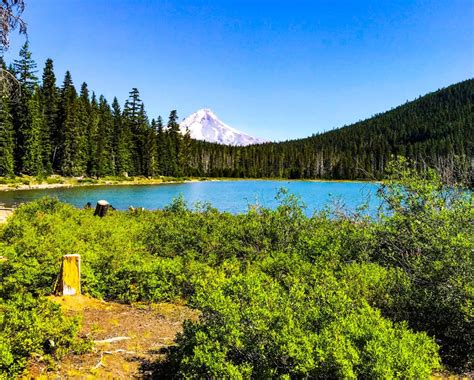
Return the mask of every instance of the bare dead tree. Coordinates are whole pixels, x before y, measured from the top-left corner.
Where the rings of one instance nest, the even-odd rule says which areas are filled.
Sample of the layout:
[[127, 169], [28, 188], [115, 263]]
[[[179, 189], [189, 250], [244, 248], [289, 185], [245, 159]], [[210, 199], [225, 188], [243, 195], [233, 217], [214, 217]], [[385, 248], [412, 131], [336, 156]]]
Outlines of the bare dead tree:
[[25, 21], [21, 17], [21, 16], [25, 8], [25, 0], [1, 0], [0, 19], [0, 53], [8, 49], [10, 42], [9, 36], [10, 32], [18, 28], [20, 34], [26, 34], [27, 30], [27, 25]]

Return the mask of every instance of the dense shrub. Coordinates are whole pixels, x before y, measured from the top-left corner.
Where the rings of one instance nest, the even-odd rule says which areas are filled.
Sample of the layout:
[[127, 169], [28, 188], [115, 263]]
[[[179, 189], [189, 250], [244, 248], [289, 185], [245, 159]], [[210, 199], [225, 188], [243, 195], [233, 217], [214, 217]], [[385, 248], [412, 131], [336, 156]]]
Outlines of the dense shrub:
[[400, 268], [408, 276], [410, 285], [401, 292], [395, 292], [393, 307], [384, 309], [392, 319], [408, 321], [410, 326], [417, 330], [425, 331], [436, 337], [441, 346], [441, 351], [446, 363], [459, 368], [472, 368], [474, 364], [474, 209], [472, 205], [472, 193], [461, 189], [444, 187], [437, 173], [430, 170], [423, 176], [416, 175], [414, 170], [409, 168], [408, 163], [402, 160], [398, 165], [392, 166], [392, 179], [386, 182], [379, 192], [386, 201], [390, 214], [374, 225], [375, 235], [373, 241], [372, 260], [390, 268]]
[[44, 299], [35, 299], [29, 294], [21, 294], [17, 293], [8, 299], [0, 299], [0, 378], [10, 378], [22, 372], [26, 365], [28, 359], [33, 353], [40, 357], [44, 360], [57, 359], [67, 353], [74, 352], [79, 353], [90, 349], [90, 342], [77, 338], [78, 326], [77, 320], [64, 317], [60, 311], [59, 306]]
[[438, 365], [437, 344], [424, 334], [413, 334], [403, 324], [395, 325], [381, 317], [379, 312], [370, 307], [364, 299], [353, 300], [337, 284], [337, 280], [328, 273], [323, 274], [317, 285], [296, 280], [287, 290], [262, 272], [245, 273], [223, 280], [219, 286], [211, 286], [201, 289], [205, 293], [197, 295], [203, 314], [199, 323], [189, 322], [185, 327], [184, 332], [177, 340], [178, 346], [170, 351], [169, 362], [162, 366], [160, 375], [190, 378], [276, 378], [288, 376], [294, 378], [314, 377], [319, 378], [335, 377], [340, 378], [427, 378]]
[[203, 311], [199, 323], [188, 323], [160, 374], [200, 377], [252, 377], [425, 378], [439, 367], [438, 344], [443, 362], [459, 370], [472, 369], [473, 315], [473, 215], [471, 194], [444, 188], [432, 172], [421, 178], [401, 163], [393, 172], [395, 181], [385, 183], [381, 191], [386, 201], [385, 214], [374, 220], [364, 217], [350, 217], [323, 212], [307, 218], [298, 199], [283, 192], [279, 194], [281, 205], [275, 210], [252, 208], [240, 215], [219, 212], [205, 203], [191, 210], [181, 197], [162, 211], [112, 211], [104, 218], [93, 217], [93, 210], [79, 210], [52, 199], [43, 199], [20, 207], [0, 231], [0, 249], [8, 259], [0, 264], [2, 294], [30, 294], [41, 296], [50, 293], [64, 254], [82, 254], [83, 290], [96, 297], [124, 302], [149, 302], [182, 300]]

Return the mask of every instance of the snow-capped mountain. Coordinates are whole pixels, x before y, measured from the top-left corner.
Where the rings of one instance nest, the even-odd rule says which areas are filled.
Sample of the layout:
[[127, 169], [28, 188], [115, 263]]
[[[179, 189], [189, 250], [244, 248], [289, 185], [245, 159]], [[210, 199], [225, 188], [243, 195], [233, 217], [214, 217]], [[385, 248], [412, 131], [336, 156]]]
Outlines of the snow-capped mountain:
[[202, 109], [186, 117], [180, 124], [180, 129], [183, 134], [189, 129], [191, 137], [194, 139], [229, 145], [243, 146], [265, 142], [266, 141], [252, 136], [235, 129], [222, 122], [210, 109]]

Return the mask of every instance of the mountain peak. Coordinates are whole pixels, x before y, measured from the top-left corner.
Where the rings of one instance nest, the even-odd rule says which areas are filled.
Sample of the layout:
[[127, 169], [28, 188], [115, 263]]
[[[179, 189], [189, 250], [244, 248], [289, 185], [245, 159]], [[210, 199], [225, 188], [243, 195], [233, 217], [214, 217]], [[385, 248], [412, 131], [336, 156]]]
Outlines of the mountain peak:
[[265, 142], [264, 140], [256, 138], [229, 126], [222, 122], [212, 110], [208, 108], [203, 108], [185, 118], [180, 124], [181, 132], [184, 133], [189, 129], [191, 137], [198, 140], [229, 145], [243, 146]]

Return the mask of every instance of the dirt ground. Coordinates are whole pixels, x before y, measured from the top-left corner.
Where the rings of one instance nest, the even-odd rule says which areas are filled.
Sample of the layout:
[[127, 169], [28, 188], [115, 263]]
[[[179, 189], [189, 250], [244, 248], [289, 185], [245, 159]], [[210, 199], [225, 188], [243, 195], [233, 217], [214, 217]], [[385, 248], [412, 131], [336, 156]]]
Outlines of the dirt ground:
[[55, 370], [48, 369], [48, 365], [39, 359], [31, 360], [27, 378], [52, 379], [92, 379], [103, 378], [112, 379], [149, 378], [151, 374], [150, 365], [164, 357], [163, 349], [173, 344], [174, 337], [182, 328], [182, 323], [187, 319], [197, 319], [199, 313], [184, 306], [164, 303], [160, 304], [132, 306], [105, 302], [82, 296], [51, 297], [52, 300], [59, 303], [66, 314], [71, 315], [78, 315], [82, 317], [82, 334], [91, 338], [94, 342], [93, 351], [87, 354], [66, 356]]

